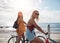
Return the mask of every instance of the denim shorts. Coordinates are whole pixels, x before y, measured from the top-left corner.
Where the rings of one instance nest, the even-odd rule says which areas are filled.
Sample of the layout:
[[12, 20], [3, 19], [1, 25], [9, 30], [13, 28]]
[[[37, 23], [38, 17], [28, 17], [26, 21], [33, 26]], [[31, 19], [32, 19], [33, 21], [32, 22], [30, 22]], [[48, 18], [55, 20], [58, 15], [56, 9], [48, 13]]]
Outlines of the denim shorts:
[[30, 41], [34, 39], [35, 35], [34, 34], [34, 29], [31, 33], [30, 31], [27, 27], [26, 34], [26, 38]]

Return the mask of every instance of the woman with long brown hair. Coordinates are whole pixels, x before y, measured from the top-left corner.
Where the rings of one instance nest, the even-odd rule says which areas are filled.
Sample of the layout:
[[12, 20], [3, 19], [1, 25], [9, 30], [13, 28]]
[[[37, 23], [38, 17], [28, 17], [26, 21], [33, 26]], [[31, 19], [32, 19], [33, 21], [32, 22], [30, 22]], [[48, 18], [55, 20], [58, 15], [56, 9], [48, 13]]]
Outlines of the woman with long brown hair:
[[23, 21], [23, 16], [22, 12], [18, 12], [18, 17], [17, 18], [18, 24], [18, 28], [16, 30], [18, 36], [17, 40], [18, 38], [17, 43], [20, 43], [20, 40], [22, 36], [24, 40], [25, 39], [24, 32], [26, 31], [25, 26], [26, 23]]

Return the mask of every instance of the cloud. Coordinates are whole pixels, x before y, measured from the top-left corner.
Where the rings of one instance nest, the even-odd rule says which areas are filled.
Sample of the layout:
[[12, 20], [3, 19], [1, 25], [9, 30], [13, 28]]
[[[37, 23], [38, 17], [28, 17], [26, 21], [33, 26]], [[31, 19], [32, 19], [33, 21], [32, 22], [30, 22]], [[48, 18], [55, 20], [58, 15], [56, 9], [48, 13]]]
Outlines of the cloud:
[[37, 8], [41, 5], [42, 1], [43, 0], [32, 0], [33, 4], [33, 6], [35, 6]]
[[41, 18], [40, 22], [54, 22], [52, 23], [56, 22], [54, 23], [59, 22], [60, 24], [60, 18], [59, 20], [60, 16], [59, 18], [60, 14], [60, 10], [51, 10], [45, 9], [41, 11], [40, 12], [40, 20]]
[[[39, 6], [42, 5], [43, 0], [7, 0], [9, 1], [6, 0], [5, 4], [6, 3], [5, 5], [7, 5], [3, 7], [7, 8], [8, 6], [8, 9], [4, 9], [0, 7], [1, 11], [0, 12], [0, 16], [2, 13], [2, 15], [7, 16], [8, 16], [8, 19], [9, 17], [11, 21], [15, 20], [17, 17], [18, 11], [22, 11], [23, 12], [24, 20], [27, 21], [28, 21], [31, 15], [33, 10], [35, 9], [39, 10], [40, 14], [40, 22], [60, 22], [60, 18], [59, 20], [60, 16], [59, 18], [60, 14], [60, 10], [48, 10], [49, 7], [45, 6], [44, 9], [40, 10], [41, 7]], [[2, 6], [1, 3], [0, 5]], [[12, 12], [7, 12], [10, 11]], [[3, 4], [3, 3], [2, 2], [2, 4]], [[11, 10], [11, 8], [12, 8], [12, 9]], [[2, 12], [2, 10], [3, 10], [3, 11]], [[3, 13], [3, 12], [4, 12], [5, 13]], [[2, 18], [3, 18], [3, 17], [2, 16]], [[7, 18], [6, 17], [6, 19], [7, 19]]]
[[[31, 16], [32, 10], [36, 8], [36, 7], [33, 6], [33, 1], [31, 0], [4, 0], [2, 3], [2, 0], [0, 2], [1, 2], [0, 5], [0, 15], [6, 16], [7, 17], [8, 15], [8, 18], [12, 18], [12, 19], [16, 18], [17, 18], [18, 12], [18, 11], [22, 11], [24, 16], [24, 18], [25, 20]], [[2, 16], [1, 18], [3, 18]], [[5, 19], [7, 19], [6, 17]], [[11, 8], [12, 8], [12, 9], [11, 10]], [[0, 21], [1, 21], [1, 20], [0, 19]], [[10, 20], [11, 20], [11, 19], [10, 19]]]

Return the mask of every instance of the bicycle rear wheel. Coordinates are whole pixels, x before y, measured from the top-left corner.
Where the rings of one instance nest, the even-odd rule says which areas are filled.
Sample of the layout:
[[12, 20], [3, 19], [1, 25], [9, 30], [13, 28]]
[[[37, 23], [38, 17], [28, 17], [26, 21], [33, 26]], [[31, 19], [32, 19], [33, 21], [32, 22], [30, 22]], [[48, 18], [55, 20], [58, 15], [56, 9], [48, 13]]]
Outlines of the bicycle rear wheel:
[[[17, 43], [17, 40], [18, 36], [13, 36], [9, 38], [8, 43]], [[22, 43], [22, 39], [20, 42]]]
[[9, 38], [8, 43], [16, 43], [16, 40], [17, 36], [13, 36]]

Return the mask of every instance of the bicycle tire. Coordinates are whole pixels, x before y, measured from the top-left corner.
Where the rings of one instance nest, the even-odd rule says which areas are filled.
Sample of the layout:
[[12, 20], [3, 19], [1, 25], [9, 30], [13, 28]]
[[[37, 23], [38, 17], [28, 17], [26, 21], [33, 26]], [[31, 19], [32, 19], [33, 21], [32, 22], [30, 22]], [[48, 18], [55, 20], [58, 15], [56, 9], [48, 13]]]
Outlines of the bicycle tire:
[[39, 37], [41, 40], [41, 37], [44, 42], [45, 43], [46, 42], [46, 38], [42, 36], [36, 36]]
[[[7, 43], [11, 43], [10, 42], [12, 39], [17, 37], [18, 36], [13, 36], [9, 38]], [[12, 43], [14, 43], [13, 41]]]
[[36, 37], [40, 37], [44, 39], [45, 41], [46, 39], [46, 38], [42, 36], [38, 36]]

